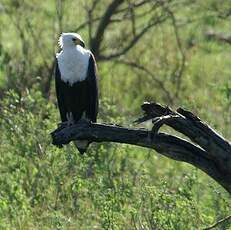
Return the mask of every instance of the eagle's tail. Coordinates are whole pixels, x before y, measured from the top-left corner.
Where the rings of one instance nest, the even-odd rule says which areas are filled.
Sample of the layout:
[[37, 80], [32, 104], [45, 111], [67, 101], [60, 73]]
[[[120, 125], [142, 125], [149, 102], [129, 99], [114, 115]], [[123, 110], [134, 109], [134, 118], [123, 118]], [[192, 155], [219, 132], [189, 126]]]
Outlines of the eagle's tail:
[[80, 154], [82, 155], [86, 152], [89, 145], [89, 141], [85, 140], [77, 140], [75, 141], [74, 142], [74, 143]]

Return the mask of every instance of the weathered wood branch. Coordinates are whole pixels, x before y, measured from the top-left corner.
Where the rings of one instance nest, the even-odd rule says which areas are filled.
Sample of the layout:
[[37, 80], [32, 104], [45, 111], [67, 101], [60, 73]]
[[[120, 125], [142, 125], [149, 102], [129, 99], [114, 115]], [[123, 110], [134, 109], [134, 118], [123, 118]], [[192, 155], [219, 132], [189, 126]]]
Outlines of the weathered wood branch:
[[[140, 123], [152, 119], [154, 124], [153, 129], [152, 130], [140, 129], [134, 129], [113, 125], [90, 123], [84, 120], [72, 126], [67, 127], [65, 124], [61, 126], [53, 132], [52, 131], [53, 144], [60, 147], [74, 140], [86, 139], [95, 142], [113, 142], [130, 144], [144, 147], [154, 149], [161, 154], [175, 160], [187, 162], [202, 170], [224, 187], [227, 191], [231, 193], [231, 144], [219, 135], [197, 117], [190, 112], [180, 108], [175, 112], [168, 108], [155, 103], [145, 103], [141, 106], [145, 113], [143, 117], [136, 121]], [[181, 138], [165, 133], [158, 132], [159, 128], [164, 124], [167, 125], [191, 139], [192, 143]]]
[[231, 35], [227, 35], [223, 33], [219, 33], [214, 31], [207, 31], [206, 33], [205, 31], [205, 36], [209, 39], [213, 39], [218, 41], [223, 42], [230, 44], [231, 44]]

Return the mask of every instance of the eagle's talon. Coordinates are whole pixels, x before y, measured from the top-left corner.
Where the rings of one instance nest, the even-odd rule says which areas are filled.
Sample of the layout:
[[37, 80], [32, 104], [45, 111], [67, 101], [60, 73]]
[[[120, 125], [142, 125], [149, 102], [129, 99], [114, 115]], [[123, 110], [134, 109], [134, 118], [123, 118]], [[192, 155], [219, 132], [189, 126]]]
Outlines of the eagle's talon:
[[161, 117], [157, 117], [153, 119], [152, 120], [153, 126], [151, 131], [152, 133], [152, 134], [156, 135], [161, 127], [164, 123], [164, 119]]

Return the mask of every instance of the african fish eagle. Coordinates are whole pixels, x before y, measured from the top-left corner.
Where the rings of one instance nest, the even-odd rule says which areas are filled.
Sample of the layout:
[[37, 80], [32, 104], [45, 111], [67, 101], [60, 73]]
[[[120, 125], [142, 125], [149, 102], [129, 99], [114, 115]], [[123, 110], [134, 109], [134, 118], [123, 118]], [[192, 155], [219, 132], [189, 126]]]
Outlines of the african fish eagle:
[[[58, 105], [62, 122], [66, 122], [70, 125], [77, 123], [81, 119], [87, 119], [93, 122], [96, 122], [98, 110], [98, 96], [97, 71], [96, 62], [94, 57], [90, 50], [85, 49], [84, 41], [78, 33], [62, 33], [59, 39], [59, 44], [62, 50], [56, 54], [55, 83]], [[73, 141], [81, 154], [82, 154], [86, 151], [90, 141], [84, 140]]]

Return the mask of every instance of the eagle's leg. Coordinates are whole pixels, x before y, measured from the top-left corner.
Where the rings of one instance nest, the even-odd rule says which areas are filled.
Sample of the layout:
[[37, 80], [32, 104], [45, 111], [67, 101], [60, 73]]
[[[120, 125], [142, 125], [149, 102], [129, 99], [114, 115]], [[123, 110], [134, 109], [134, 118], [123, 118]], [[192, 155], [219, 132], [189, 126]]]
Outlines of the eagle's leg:
[[91, 123], [90, 119], [89, 119], [85, 117], [83, 118], [81, 118], [78, 122], [82, 123], [86, 123], [87, 124]]
[[156, 136], [160, 128], [163, 124], [160, 122], [161, 118], [159, 117], [155, 117], [157, 118], [152, 119], [153, 126], [151, 130], [152, 131], [148, 133], [148, 138], [151, 140], [155, 139]]
[[158, 132], [161, 127], [162, 126], [166, 123], [170, 121], [173, 121], [179, 118], [180, 116], [177, 114], [167, 114], [169, 115], [164, 115], [160, 117], [157, 117], [152, 120], [153, 126], [151, 132], [151, 133], [152, 138], [156, 138], [154, 137], [156, 136]]
[[88, 125], [91, 123], [90, 119], [86, 116], [86, 112], [84, 111], [82, 115], [80, 120], [77, 122], [80, 123]]
[[67, 120], [67, 126], [71, 126], [75, 124], [72, 112], [66, 114]]

